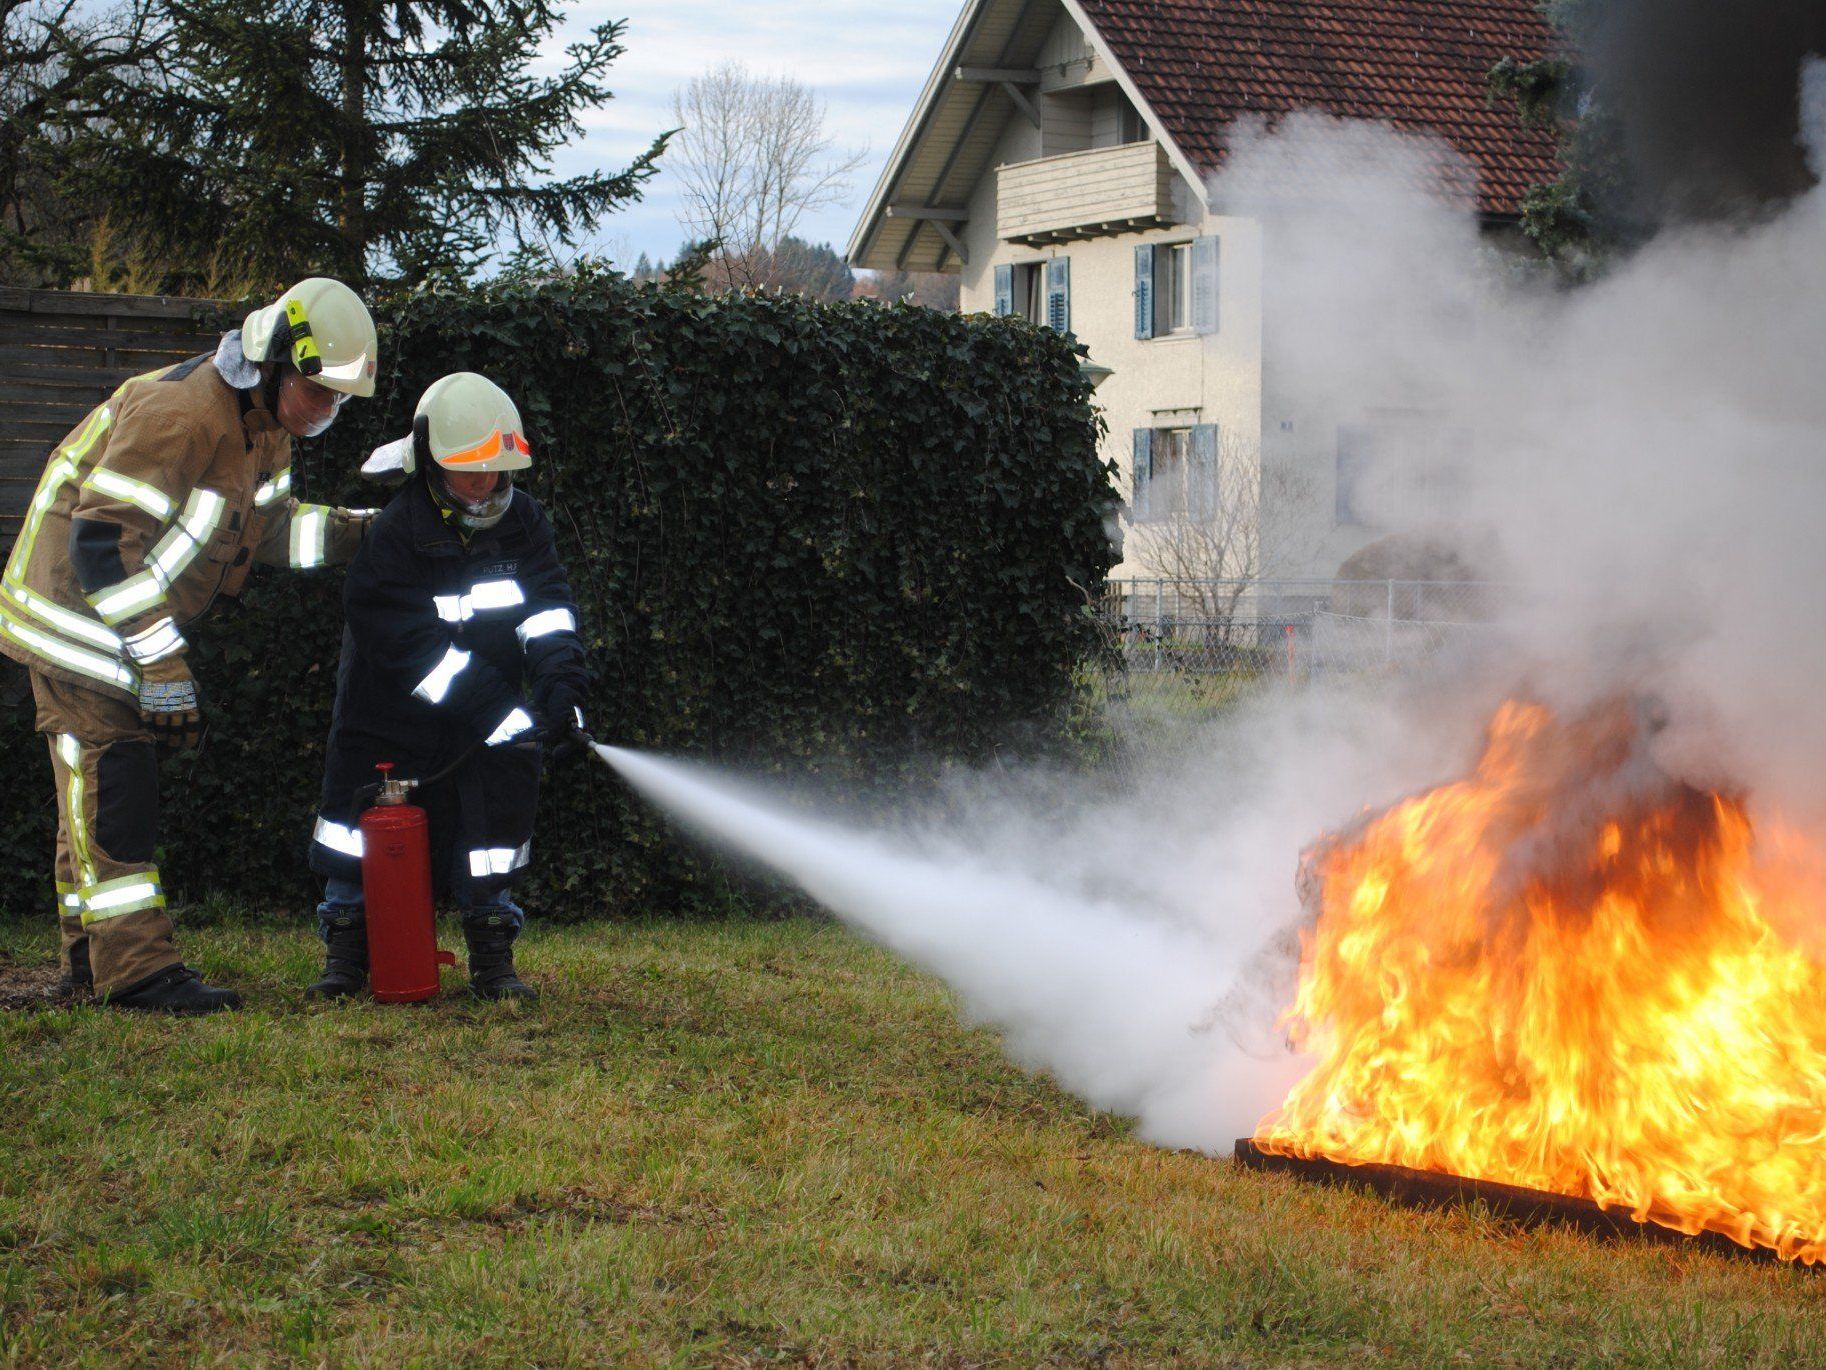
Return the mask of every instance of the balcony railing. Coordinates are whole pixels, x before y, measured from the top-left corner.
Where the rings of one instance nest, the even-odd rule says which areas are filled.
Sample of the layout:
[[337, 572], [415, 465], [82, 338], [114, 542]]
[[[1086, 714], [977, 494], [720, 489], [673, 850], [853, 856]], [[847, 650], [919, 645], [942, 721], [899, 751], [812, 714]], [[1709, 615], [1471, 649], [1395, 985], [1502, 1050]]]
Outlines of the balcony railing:
[[998, 172], [998, 236], [1006, 241], [1030, 244], [1062, 242], [1173, 224], [1173, 171], [1164, 149], [1155, 142], [1144, 142], [1080, 151], [1002, 166]]

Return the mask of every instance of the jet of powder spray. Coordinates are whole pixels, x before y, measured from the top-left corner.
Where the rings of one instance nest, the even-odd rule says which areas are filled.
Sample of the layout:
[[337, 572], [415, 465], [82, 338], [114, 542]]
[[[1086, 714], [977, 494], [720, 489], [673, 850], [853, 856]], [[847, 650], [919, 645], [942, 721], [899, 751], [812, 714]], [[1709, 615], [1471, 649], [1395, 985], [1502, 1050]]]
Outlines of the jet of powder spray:
[[598, 744], [596, 753], [650, 800], [702, 834], [786, 877], [851, 926], [942, 978], [960, 994], [971, 1017], [1000, 1027], [1015, 1060], [1052, 1070], [1063, 1086], [1094, 1104], [1138, 1118], [1144, 1136], [1160, 1144], [1218, 1150], [1249, 1132], [1301, 1073], [1302, 1064], [1289, 1054], [1247, 1055], [1212, 1016], [1216, 1001], [1235, 971], [1219, 947], [1187, 930], [1141, 920], [1116, 903], [1045, 884], [1033, 875], [955, 851], [921, 851], [910, 841], [860, 833], [787, 813], [764, 797], [702, 767]]

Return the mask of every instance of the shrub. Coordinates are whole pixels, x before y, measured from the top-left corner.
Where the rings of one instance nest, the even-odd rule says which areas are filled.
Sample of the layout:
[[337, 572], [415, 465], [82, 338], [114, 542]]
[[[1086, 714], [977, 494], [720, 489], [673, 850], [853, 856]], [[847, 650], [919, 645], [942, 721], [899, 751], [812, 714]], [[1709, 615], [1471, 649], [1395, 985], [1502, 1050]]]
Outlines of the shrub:
[[[536, 454], [528, 485], [550, 511], [578, 598], [595, 671], [589, 722], [601, 740], [759, 767], [815, 772], [888, 790], [917, 783], [934, 759], [977, 763], [999, 748], [1046, 749], [1063, 736], [1079, 664], [1100, 650], [1090, 604], [1112, 560], [1105, 524], [1115, 497], [1075, 347], [1057, 334], [1016, 321], [869, 304], [816, 305], [795, 298], [714, 296], [636, 287], [616, 276], [588, 273], [556, 281], [503, 280], [473, 291], [417, 293], [377, 309], [384, 349], [379, 398], [349, 406], [323, 443], [301, 445], [296, 470], [307, 499], [373, 504], [351, 473], [373, 445], [406, 432], [419, 393], [440, 374], [466, 368], [492, 375], [518, 399]], [[339, 575], [259, 574], [238, 605], [194, 631], [193, 657], [212, 727], [204, 752], [163, 767], [166, 881], [192, 898], [210, 891], [268, 906], [302, 906], [314, 890], [302, 861], [317, 795], [341, 629]], [[547, 784], [525, 897], [530, 908], [558, 915], [716, 908], [726, 902], [725, 880], [598, 766], [566, 771]], [[42, 746], [23, 746], [30, 701], [19, 706], [7, 762], [4, 904], [48, 906], [49, 768]]]

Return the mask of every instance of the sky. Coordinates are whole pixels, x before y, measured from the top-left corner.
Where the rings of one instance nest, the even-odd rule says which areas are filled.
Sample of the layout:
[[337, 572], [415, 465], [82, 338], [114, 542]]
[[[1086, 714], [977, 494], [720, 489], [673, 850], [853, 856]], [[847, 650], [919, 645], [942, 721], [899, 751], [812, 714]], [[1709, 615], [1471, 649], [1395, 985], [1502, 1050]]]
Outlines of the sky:
[[[731, 59], [741, 62], [756, 74], [791, 75], [812, 88], [828, 107], [827, 130], [839, 150], [867, 152], [867, 160], [841, 203], [805, 219], [799, 236], [844, 250], [856, 221], [963, 4], [960, 0], [688, 0], [585, 0], [569, 11], [569, 38], [609, 19], [626, 19], [625, 52], [607, 74], [615, 100], [584, 117], [585, 133], [554, 162], [559, 175], [600, 167], [619, 169], [672, 125], [672, 94], [689, 79]], [[648, 186], [642, 202], [604, 220], [588, 247], [627, 264], [643, 251], [657, 260], [673, 257], [685, 234], [678, 221], [679, 185], [663, 166]]]

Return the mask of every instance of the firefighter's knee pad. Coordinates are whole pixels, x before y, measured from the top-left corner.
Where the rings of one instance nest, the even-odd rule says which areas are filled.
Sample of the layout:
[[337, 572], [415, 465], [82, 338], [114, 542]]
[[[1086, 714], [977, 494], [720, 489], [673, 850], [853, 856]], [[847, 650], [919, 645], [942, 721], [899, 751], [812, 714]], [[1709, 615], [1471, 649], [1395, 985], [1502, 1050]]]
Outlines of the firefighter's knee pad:
[[158, 778], [156, 746], [151, 741], [130, 740], [111, 743], [100, 749], [96, 761], [96, 844], [113, 861], [124, 864], [148, 864], [154, 860], [158, 827]]

